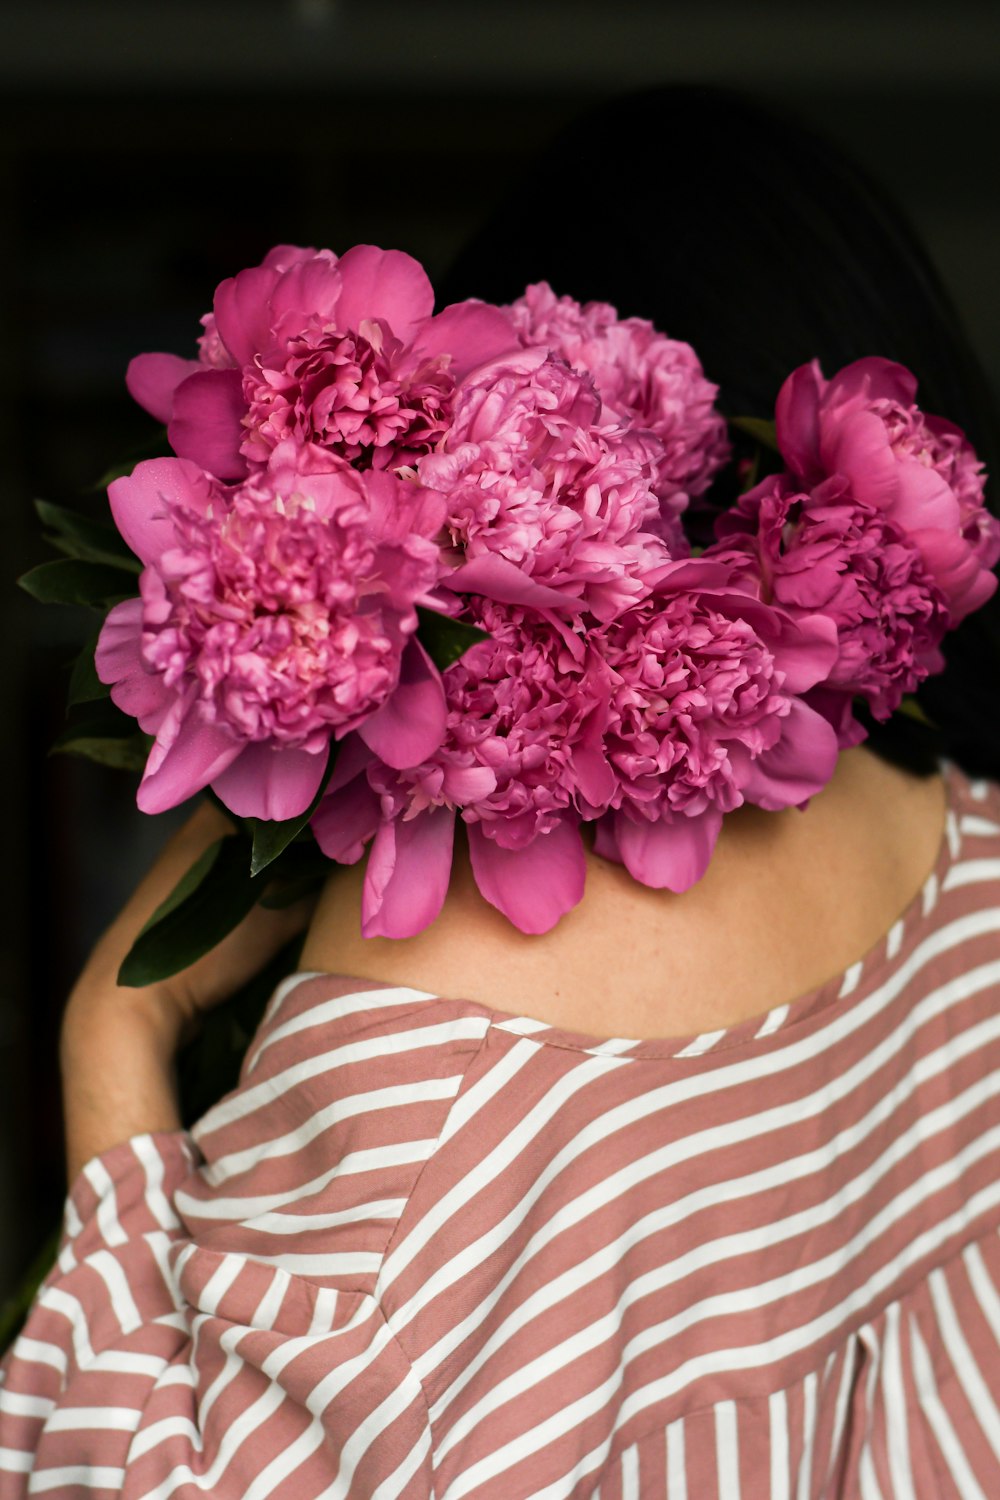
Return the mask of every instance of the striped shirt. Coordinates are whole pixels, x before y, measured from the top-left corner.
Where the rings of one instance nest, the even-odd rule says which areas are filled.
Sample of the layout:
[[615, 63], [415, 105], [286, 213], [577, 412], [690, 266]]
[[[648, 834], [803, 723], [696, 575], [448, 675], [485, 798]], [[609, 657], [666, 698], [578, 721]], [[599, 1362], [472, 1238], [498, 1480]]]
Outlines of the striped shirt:
[[582, 1500], [833, 1500], [837, 1497], [996, 1500], [1000, 1477], [1000, 788], [947, 764], [947, 827], [932, 874], [883, 939], [843, 973], [793, 1002], [718, 1032], [674, 1039], [596, 1038], [475, 1002], [324, 974], [295, 974], [275, 992], [235, 1087], [188, 1132], [141, 1134], [90, 1160], [68, 1194], [61, 1252], [0, 1372], [0, 1494], [311, 1500]]

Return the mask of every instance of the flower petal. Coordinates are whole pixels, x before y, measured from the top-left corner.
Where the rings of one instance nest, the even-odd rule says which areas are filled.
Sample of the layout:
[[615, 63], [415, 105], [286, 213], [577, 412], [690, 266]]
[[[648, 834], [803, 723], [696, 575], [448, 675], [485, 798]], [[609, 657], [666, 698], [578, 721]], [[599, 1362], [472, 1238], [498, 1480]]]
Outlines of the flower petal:
[[695, 816], [676, 815], [669, 821], [635, 821], [622, 815], [616, 820], [615, 833], [622, 860], [632, 877], [651, 888], [683, 892], [702, 878], [711, 858], [722, 822], [722, 814], [717, 806], [711, 805]]
[[475, 368], [508, 352], [512, 354], [520, 348], [518, 335], [509, 316], [498, 308], [477, 299], [471, 299], [461, 303], [451, 304], [429, 320], [420, 331], [414, 342], [413, 354], [421, 359], [446, 354], [451, 356], [449, 371], [456, 381], [461, 381]]
[[389, 324], [394, 335], [404, 343], [409, 342], [417, 324], [432, 314], [434, 297], [433, 288], [422, 266], [412, 257], [398, 250], [386, 251], [372, 245], [358, 245], [349, 250], [337, 263], [342, 280], [342, 288], [336, 311], [337, 328], [356, 330], [364, 319], [380, 318]]
[[246, 747], [246, 742], [239, 741], [217, 726], [206, 724], [197, 716], [197, 709], [181, 704], [179, 700], [174, 705], [177, 712], [168, 714], [150, 753], [137, 794], [137, 804], [141, 811], [152, 814], [165, 811], [182, 803], [209, 784], [237, 759]]
[[447, 890], [451, 871], [455, 814], [451, 808], [437, 807], [408, 820], [399, 819], [382, 823], [377, 832], [368, 861], [362, 895], [362, 937], [409, 938], [426, 928], [439, 915]]
[[216, 290], [213, 307], [218, 335], [238, 367], [250, 364], [256, 354], [269, 344], [272, 321], [270, 297], [281, 274], [275, 266], [265, 265], [248, 268], [222, 282]]
[[246, 474], [247, 464], [239, 449], [244, 432], [241, 420], [246, 410], [242, 389], [241, 372], [235, 370], [202, 370], [183, 381], [175, 393], [173, 412], [168, 428], [168, 440], [179, 455], [196, 463], [210, 474], [224, 480], [238, 479]]
[[296, 817], [307, 810], [318, 790], [329, 756], [329, 747], [317, 754], [296, 748], [276, 747], [266, 743], [254, 743], [247, 746], [231, 766], [212, 779], [213, 790], [227, 807], [238, 816], [280, 821]]
[[[380, 798], [360, 773], [332, 791], [327, 791], [310, 821], [310, 826], [323, 853], [340, 864], [354, 864], [362, 857], [366, 845], [376, 832], [380, 822]], [[330, 785], [340, 768], [339, 760]]]
[[775, 411], [776, 435], [779, 450], [790, 470], [799, 477], [807, 479], [818, 475], [821, 471], [818, 414], [820, 398], [825, 384], [818, 361], [814, 360], [797, 368], [785, 380], [778, 394]]
[[174, 394], [177, 387], [185, 379], [203, 368], [199, 362], [168, 353], [144, 353], [133, 358], [128, 365], [125, 378], [127, 389], [137, 403], [158, 420], [168, 423], [172, 414]]
[[446, 727], [446, 702], [440, 674], [425, 650], [415, 638], [411, 638], [403, 652], [399, 684], [381, 708], [358, 726], [357, 734], [388, 765], [396, 769], [405, 769], [419, 764], [437, 750], [443, 741]]
[[172, 504], [182, 503], [208, 512], [212, 496], [210, 479], [194, 464], [181, 458], [159, 458], [139, 462], [131, 474], [112, 481], [108, 488], [109, 501], [117, 528], [132, 551], [147, 565], [156, 564], [164, 551], [176, 545], [177, 540], [170, 512]]
[[831, 378], [824, 393], [824, 406], [835, 408], [845, 403], [861, 399], [865, 404], [881, 399], [892, 401], [906, 408], [916, 404], [917, 379], [905, 366], [880, 356], [867, 356], [853, 362], [844, 367]]
[[110, 609], [102, 625], [95, 650], [95, 667], [99, 680], [104, 683], [114, 683], [141, 666], [140, 648], [142, 625], [142, 599], [134, 598], [122, 601]]
[[481, 594], [502, 603], [528, 606], [541, 609], [559, 608], [564, 610], [568, 604], [579, 606], [579, 601], [575, 597], [534, 582], [531, 577], [511, 562], [494, 554], [484, 554], [461, 565], [441, 580], [442, 584], [453, 590]]
[[[746, 758], [739, 781], [745, 799], [769, 811], [775, 811], [805, 802], [825, 786], [833, 775], [838, 755], [837, 735], [835, 729], [826, 719], [799, 699], [792, 698], [788, 715], [782, 721], [782, 735], [772, 747], [754, 759]], [[730, 752], [734, 765], [741, 760], [744, 747], [735, 744]]]
[[482, 896], [524, 933], [538, 934], [550, 930], [566, 912], [579, 903], [583, 895], [586, 870], [585, 852], [578, 824], [564, 818], [549, 832], [536, 837], [531, 844], [520, 850], [506, 850], [486, 836], [479, 822], [468, 826], [469, 853], [476, 883]]

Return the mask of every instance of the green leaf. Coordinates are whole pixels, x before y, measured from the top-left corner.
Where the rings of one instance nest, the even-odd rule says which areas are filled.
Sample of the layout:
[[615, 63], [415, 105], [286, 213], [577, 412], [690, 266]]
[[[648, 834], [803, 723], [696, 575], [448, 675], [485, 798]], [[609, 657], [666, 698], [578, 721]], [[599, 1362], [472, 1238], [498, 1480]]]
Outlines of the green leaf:
[[110, 693], [110, 685], [103, 683], [97, 675], [95, 665], [95, 652], [100, 631], [92, 635], [77, 657], [73, 665], [70, 678], [67, 703], [69, 707], [107, 697]]
[[72, 557], [100, 562], [138, 574], [143, 564], [132, 552], [113, 524], [92, 518], [44, 500], [36, 499], [34, 503], [40, 519], [54, 534], [48, 540]]
[[904, 695], [899, 705], [899, 711], [933, 729], [940, 729], [938, 725], [927, 716], [916, 697], [912, 695]]
[[778, 451], [775, 421], [753, 417], [733, 417], [728, 419], [729, 425], [749, 435], [761, 446]]
[[49, 754], [66, 753], [76, 755], [118, 770], [140, 772], [145, 768], [151, 741], [148, 736], [136, 735], [125, 737], [90, 737], [81, 735], [64, 744], [55, 744], [50, 748]]
[[249, 873], [247, 839], [241, 835], [225, 835], [211, 861], [187, 894], [179, 895], [176, 904], [168, 897], [168, 910], [138, 936], [118, 971], [118, 984], [130, 987], [146, 986], [184, 970], [224, 939], [248, 914], [264, 890], [264, 882], [254, 880]]
[[438, 669], [442, 671], [459, 659], [468, 648], [480, 641], [489, 639], [489, 633], [467, 623], [456, 620], [424, 607], [417, 606], [419, 621], [417, 636]]
[[140, 930], [140, 936], [154, 927], [197, 890], [212, 868], [221, 851], [225, 835], [209, 846], [188, 870], [165, 900], [155, 910]]
[[318, 789], [308, 808], [295, 818], [284, 820], [245, 819], [253, 838], [251, 861], [251, 875], [255, 876], [281, 854], [306, 826], [324, 794], [336, 761], [338, 750], [337, 744], [331, 743], [328, 762]]
[[136, 590], [120, 567], [99, 562], [66, 558], [40, 564], [18, 578], [17, 583], [31, 595], [44, 603], [72, 604], [104, 609], [117, 602], [135, 595]]

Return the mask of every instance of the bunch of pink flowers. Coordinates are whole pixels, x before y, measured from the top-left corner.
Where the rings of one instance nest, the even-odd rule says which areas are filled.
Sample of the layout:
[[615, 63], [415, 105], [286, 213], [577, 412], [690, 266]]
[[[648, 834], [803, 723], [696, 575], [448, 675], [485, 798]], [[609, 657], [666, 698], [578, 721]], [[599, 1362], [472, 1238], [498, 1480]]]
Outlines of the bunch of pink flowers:
[[[218, 288], [194, 359], [147, 353], [130, 364], [129, 391], [166, 426], [176, 457], [143, 462], [108, 490], [117, 526], [143, 565], [139, 596], [111, 608], [95, 656], [115, 702], [155, 738], [137, 796], [144, 811], [166, 810], [208, 786], [239, 818], [308, 820], [321, 850], [334, 861], [355, 862], [368, 850], [363, 902], [364, 935], [412, 936], [436, 917], [449, 884], [456, 816], [464, 823], [480, 892], [524, 932], [546, 931], [583, 895], [586, 823], [596, 849], [648, 885], [682, 892], [704, 875], [725, 813], [748, 801], [769, 810], [802, 805], [830, 780], [839, 749], [865, 737], [852, 709], [859, 698], [884, 720], [928, 673], [942, 670], [941, 637], [995, 591], [1000, 529], [983, 504], [983, 469], [960, 430], [918, 410], [914, 377], [884, 359], [863, 359], [826, 381], [816, 362], [790, 374], [778, 398], [776, 434], [786, 471], [753, 487], [719, 520], [714, 544], [692, 556], [683, 514], [730, 456], [725, 423], [694, 349], [603, 303], [579, 304], [539, 283], [506, 309], [471, 300], [433, 312], [433, 289], [419, 264], [401, 252], [360, 245], [344, 254], [282, 246]], [[455, 660], [435, 662], [425, 628], [472, 625], [478, 636]]]

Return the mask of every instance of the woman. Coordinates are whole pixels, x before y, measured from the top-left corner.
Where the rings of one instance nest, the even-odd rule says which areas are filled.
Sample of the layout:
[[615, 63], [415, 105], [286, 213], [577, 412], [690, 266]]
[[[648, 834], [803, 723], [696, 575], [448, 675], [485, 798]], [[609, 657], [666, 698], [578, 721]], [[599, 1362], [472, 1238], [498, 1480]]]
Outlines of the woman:
[[[70, 1194], [62, 1255], [6, 1365], [0, 1393], [0, 1468], [10, 1492], [445, 1497], [988, 1495], [1000, 1479], [1000, 1140], [995, 1126], [1000, 1057], [1000, 789], [992, 705], [998, 607], [984, 607], [946, 639], [947, 670], [920, 690], [932, 726], [899, 716], [841, 755], [831, 782], [805, 808], [727, 814], [707, 875], [682, 895], [648, 889], [590, 850], [584, 900], [542, 937], [516, 932], [480, 897], [461, 849], [441, 917], [413, 939], [360, 939], [361, 866], [334, 869], [309, 924], [300, 973], [278, 988], [234, 1090], [188, 1133], [180, 1130], [170, 1065], [183, 1030], [264, 962], [303, 915], [255, 911], [225, 945], [173, 983], [117, 992], [113, 976], [138, 927], [225, 822], [202, 805], [98, 946], [69, 1003], [62, 1039]], [[828, 371], [875, 351], [914, 370], [925, 408], [960, 422], [989, 463], [995, 420], [974, 361], [922, 252], [870, 184], [823, 143], [756, 108], [712, 91], [669, 90], [598, 111], [563, 138], [454, 271], [450, 293], [508, 300], [530, 279], [613, 302], [695, 344], [729, 414], [767, 416], [783, 375], [814, 356]], [[629, 206], [660, 196], [665, 161], [681, 226], [599, 245], [581, 235], [545, 240], [544, 194], [610, 182]]]

